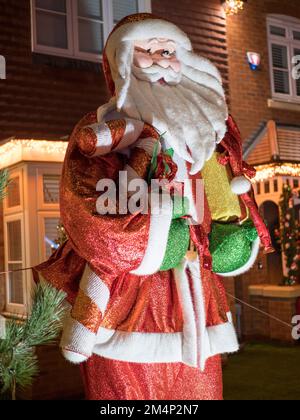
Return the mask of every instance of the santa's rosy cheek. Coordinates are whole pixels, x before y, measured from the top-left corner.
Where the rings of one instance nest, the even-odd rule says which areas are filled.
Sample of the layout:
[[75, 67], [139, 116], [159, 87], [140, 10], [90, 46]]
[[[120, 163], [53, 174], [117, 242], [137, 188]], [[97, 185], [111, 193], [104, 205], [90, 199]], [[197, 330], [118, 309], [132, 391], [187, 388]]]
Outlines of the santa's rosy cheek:
[[142, 53], [138, 52], [135, 52], [134, 55], [134, 65], [140, 68], [147, 68], [152, 66], [153, 64], [153, 59], [147, 54]]

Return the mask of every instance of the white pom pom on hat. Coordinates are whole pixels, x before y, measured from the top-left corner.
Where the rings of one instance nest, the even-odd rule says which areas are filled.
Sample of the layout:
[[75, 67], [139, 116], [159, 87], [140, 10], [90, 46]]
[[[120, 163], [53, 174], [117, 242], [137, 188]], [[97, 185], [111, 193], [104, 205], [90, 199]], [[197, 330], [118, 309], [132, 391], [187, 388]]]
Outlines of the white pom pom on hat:
[[245, 194], [249, 192], [251, 189], [251, 183], [248, 179], [243, 176], [239, 176], [232, 179], [231, 184], [231, 189], [234, 194], [239, 195]]

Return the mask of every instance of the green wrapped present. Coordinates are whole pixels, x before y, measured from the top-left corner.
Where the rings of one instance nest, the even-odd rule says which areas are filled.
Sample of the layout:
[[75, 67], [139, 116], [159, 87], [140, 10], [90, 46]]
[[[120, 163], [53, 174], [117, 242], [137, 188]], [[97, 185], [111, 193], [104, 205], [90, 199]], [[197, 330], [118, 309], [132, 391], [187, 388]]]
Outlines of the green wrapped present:
[[210, 238], [210, 250], [213, 261], [213, 271], [216, 273], [222, 274], [230, 273], [241, 268], [242, 267], [247, 264], [251, 256], [253, 242], [257, 239], [258, 235], [256, 229], [251, 221], [248, 221], [241, 225], [231, 224], [213, 223]]

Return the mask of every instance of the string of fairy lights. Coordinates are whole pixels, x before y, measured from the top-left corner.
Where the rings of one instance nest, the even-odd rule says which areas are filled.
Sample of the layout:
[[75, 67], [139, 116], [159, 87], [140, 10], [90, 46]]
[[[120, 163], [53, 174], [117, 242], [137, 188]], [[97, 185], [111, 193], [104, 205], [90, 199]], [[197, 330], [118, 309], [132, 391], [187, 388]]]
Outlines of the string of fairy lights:
[[243, 10], [244, 6], [245, 0], [224, 0], [222, 1], [225, 11], [226, 15], [231, 16], [236, 14]]

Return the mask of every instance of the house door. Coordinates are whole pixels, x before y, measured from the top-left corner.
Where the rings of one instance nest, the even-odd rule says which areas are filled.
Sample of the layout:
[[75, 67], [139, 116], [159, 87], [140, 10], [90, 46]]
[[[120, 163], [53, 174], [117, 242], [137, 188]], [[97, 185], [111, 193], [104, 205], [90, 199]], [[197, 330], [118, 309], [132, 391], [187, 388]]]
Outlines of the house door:
[[280, 218], [278, 205], [271, 201], [267, 201], [262, 204], [260, 208], [260, 212], [265, 220], [271, 235], [273, 245], [275, 252], [267, 255], [268, 273], [268, 277], [269, 283], [274, 284], [278, 284], [282, 282], [283, 277], [282, 258], [281, 247], [278, 243], [276, 239], [275, 230], [279, 228], [280, 224]]

